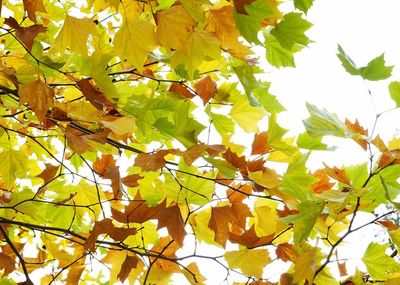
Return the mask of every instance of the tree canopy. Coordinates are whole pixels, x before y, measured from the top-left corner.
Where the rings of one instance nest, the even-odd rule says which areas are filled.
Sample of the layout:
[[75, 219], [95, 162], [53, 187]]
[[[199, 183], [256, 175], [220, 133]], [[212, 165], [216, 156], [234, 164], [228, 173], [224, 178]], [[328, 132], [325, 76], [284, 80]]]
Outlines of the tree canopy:
[[[305, 132], [293, 137], [279, 123], [279, 113], [285, 111], [277, 97], [269, 92], [270, 84], [262, 66], [295, 67], [295, 54], [312, 43], [306, 32], [313, 26], [306, 18], [314, 0], [236, 0], [232, 1], [178, 0], [12, 0], [1, 1], [0, 50], [0, 251], [1, 284], [114, 284], [120, 281], [129, 284], [216, 284], [213, 276], [202, 273], [205, 265], [222, 274], [227, 284], [334, 285], [345, 281], [358, 285], [380, 282], [387, 285], [400, 283], [400, 264], [396, 253], [400, 243], [400, 230], [397, 221], [400, 167], [400, 140], [396, 137], [387, 141], [381, 139], [375, 127], [368, 129], [359, 122], [341, 118], [323, 108], [307, 103], [309, 117], [304, 120]], [[330, 136], [339, 137], [347, 144], [357, 144], [370, 158], [358, 165], [328, 165], [316, 170], [311, 170], [308, 160], [311, 153], [335, 150], [323, 141]], [[337, 54], [345, 72], [368, 81], [386, 80], [391, 77], [393, 66], [385, 64], [384, 53], [363, 66], [353, 61], [339, 44]], [[383, 229], [379, 237], [372, 235], [365, 254], [359, 257], [366, 267], [347, 270], [347, 261], [337, 258], [351, 234], [378, 224]], [[387, 89], [397, 108], [400, 104], [400, 82], [392, 80]]]

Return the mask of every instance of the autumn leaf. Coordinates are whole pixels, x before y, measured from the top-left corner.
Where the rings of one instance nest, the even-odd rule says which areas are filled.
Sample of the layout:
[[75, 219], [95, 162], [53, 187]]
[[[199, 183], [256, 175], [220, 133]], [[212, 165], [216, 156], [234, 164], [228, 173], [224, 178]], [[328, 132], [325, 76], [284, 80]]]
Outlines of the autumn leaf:
[[172, 152], [171, 150], [160, 150], [150, 154], [144, 153], [138, 154], [135, 160], [135, 166], [141, 167], [140, 168], [144, 171], [156, 171], [165, 166], [166, 162], [165, 158], [163, 157]]
[[185, 226], [181, 213], [180, 209], [178, 205], [174, 205], [167, 207], [165, 201], [157, 207], [158, 211], [155, 217], [158, 219], [158, 224], [157, 228], [159, 229], [165, 227], [167, 228], [168, 232], [173, 239], [181, 246], [183, 246], [183, 241], [186, 234], [184, 226]]
[[133, 175], [129, 175], [122, 178], [121, 181], [125, 186], [132, 187], [136, 187], [140, 184], [139, 183], [138, 181], [144, 177], [137, 174], [131, 174]]
[[353, 139], [365, 150], [367, 150], [368, 144], [367, 138], [368, 136], [368, 130], [364, 129], [359, 123], [357, 119], [354, 123], [352, 123], [346, 119], [345, 122], [346, 127], [348, 128], [350, 132], [354, 133], [354, 135]]
[[49, 109], [53, 107], [55, 98], [54, 90], [49, 86], [45, 83], [38, 79], [38, 80], [23, 84], [20, 88], [18, 93], [20, 97], [20, 104], [27, 103], [32, 109], [35, 113], [39, 121], [43, 121]]
[[206, 76], [199, 81], [195, 84], [195, 89], [202, 100], [204, 105], [211, 99], [216, 95], [217, 86], [215, 82], [210, 76]]
[[176, 93], [184, 97], [184, 98], [188, 98], [190, 99], [194, 97], [195, 95], [192, 90], [187, 87], [186, 85], [174, 82], [173, 82], [168, 90], [168, 91]]
[[347, 185], [351, 185], [351, 183], [345, 171], [336, 167], [328, 167], [326, 164], [325, 166], [325, 170], [327, 174], [328, 175], [334, 179], [338, 181]]
[[5, 19], [4, 23], [15, 29], [16, 35], [17, 37], [27, 48], [30, 52], [32, 49], [33, 43], [35, 39], [39, 33], [45, 33], [47, 30], [44, 26], [40, 25], [34, 25], [26, 27], [21, 27], [15, 19], [11, 17]]
[[31, 21], [36, 22], [36, 12], [42, 12], [46, 13], [46, 10], [42, 2], [42, 0], [23, 0], [24, 10], [27, 12], [28, 16], [28, 17]]
[[229, 225], [232, 221], [236, 219], [232, 210], [231, 206], [223, 206], [219, 207], [213, 207], [211, 210], [211, 216], [208, 225], [215, 233], [215, 241], [224, 247], [226, 246], [226, 242], [229, 236]]
[[195, 25], [195, 22], [184, 7], [183, 5], [175, 5], [166, 10], [160, 12], [156, 14], [157, 26], [156, 34], [157, 38], [162, 45], [168, 50], [172, 49], [184, 52], [188, 51], [187, 50], [187, 42], [189, 38], [191, 32]]
[[113, 108], [113, 104], [106, 98], [104, 94], [103, 94], [98, 90], [95, 87], [88, 79], [82, 79], [77, 82], [77, 85], [82, 92], [86, 99], [97, 109], [101, 111], [105, 110], [103, 109], [108, 109]]
[[238, 251], [229, 251], [225, 253], [224, 257], [231, 268], [236, 268], [241, 270], [245, 274], [249, 276], [260, 277], [262, 276], [263, 268], [272, 261], [267, 250], [263, 249], [245, 249]]
[[91, 151], [93, 148], [88, 141], [84, 136], [84, 134], [80, 132], [69, 126], [68, 125], [65, 131], [65, 134], [67, 142], [70, 148], [78, 154], [82, 154], [87, 151]]
[[254, 248], [262, 246], [269, 245], [272, 241], [274, 237], [274, 233], [270, 235], [266, 236], [262, 236], [260, 237], [256, 234], [254, 226], [255, 225], [251, 226], [249, 230], [247, 230], [241, 234], [230, 233], [229, 236], [229, 241], [245, 246], [248, 248]]
[[102, 234], [106, 234], [116, 241], [121, 241], [125, 240], [128, 236], [136, 234], [137, 230], [134, 228], [121, 228], [114, 226], [111, 219], [104, 219], [104, 220], [96, 222], [89, 236], [85, 242], [84, 247], [87, 251], [88, 250], [92, 252], [95, 251], [95, 246], [98, 236]]
[[132, 269], [137, 267], [138, 261], [139, 263], [139, 258], [135, 255], [127, 255], [124, 261], [121, 266], [121, 269], [116, 278], [122, 282], [123, 282], [127, 279]]
[[[68, 15], [67, 14], [63, 26], [58, 34], [55, 40], [55, 44], [60, 51], [64, 52], [69, 48], [72, 52], [76, 52], [83, 55], [88, 55], [88, 48], [87, 44], [89, 37], [89, 35], [93, 35], [97, 34], [94, 22], [90, 19], [82, 19], [78, 18]], [[75, 32], [79, 30], [79, 33]]]
[[276, 254], [278, 258], [286, 262], [288, 261], [295, 262], [297, 257], [297, 255], [292, 245], [288, 243], [287, 243], [278, 244], [278, 245], [276, 249]]
[[254, 139], [252, 145], [252, 150], [251, 154], [253, 155], [258, 154], [264, 154], [271, 150], [272, 148], [267, 144], [268, 142], [268, 133], [266, 132], [262, 132], [254, 135]]

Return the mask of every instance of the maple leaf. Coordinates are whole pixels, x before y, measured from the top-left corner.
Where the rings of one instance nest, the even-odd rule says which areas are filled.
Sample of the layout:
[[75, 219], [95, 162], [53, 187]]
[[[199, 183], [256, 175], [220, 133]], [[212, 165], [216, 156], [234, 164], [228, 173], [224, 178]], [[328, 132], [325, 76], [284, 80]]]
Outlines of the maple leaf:
[[277, 257], [286, 262], [288, 261], [295, 262], [297, 257], [297, 255], [292, 244], [287, 243], [278, 244], [278, 245], [276, 249], [276, 253]]
[[187, 42], [189, 38], [191, 32], [195, 25], [195, 22], [184, 7], [183, 5], [175, 5], [166, 10], [160, 12], [156, 14], [157, 26], [156, 34], [157, 38], [162, 45], [168, 50], [172, 49], [184, 52], [188, 51], [187, 50]]
[[245, 249], [238, 251], [229, 251], [224, 254], [224, 257], [228, 264], [232, 268], [237, 268], [241, 270], [245, 274], [249, 276], [260, 277], [262, 276], [263, 268], [272, 261], [267, 250], [263, 249]]
[[118, 228], [113, 224], [111, 219], [105, 219], [101, 221], [96, 221], [96, 222], [89, 236], [85, 242], [84, 247], [85, 249], [93, 252], [95, 249], [96, 240], [100, 234], [106, 234], [116, 241], [121, 241], [125, 240], [128, 236], [137, 234], [137, 230], [134, 228]]
[[66, 139], [69, 146], [72, 150], [79, 154], [82, 154], [87, 151], [91, 151], [93, 148], [85, 137], [83, 133], [69, 126], [66, 127], [65, 133]]
[[27, 27], [21, 27], [15, 19], [11, 17], [5, 19], [4, 23], [15, 29], [17, 38], [26, 46], [29, 51], [33, 50], [32, 49], [33, 43], [38, 34], [46, 32], [47, 30], [44, 26], [40, 25], [34, 25]]
[[173, 82], [168, 90], [168, 91], [176, 93], [181, 95], [186, 98], [188, 98], [190, 99], [194, 97], [196, 95], [192, 92], [193, 91], [186, 86], [186, 85], [174, 82]]
[[367, 150], [368, 144], [368, 142], [366, 138], [368, 137], [368, 130], [364, 129], [359, 123], [357, 119], [354, 123], [352, 123], [346, 119], [345, 122], [346, 127], [348, 128], [350, 132], [354, 133], [356, 135], [352, 138], [365, 150]]
[[147, 52], [153, 49], [157, 45], [154, 31], [155, 27], [149, 21], [141, 20], [140, 19], [136, 20], [125, 19], [124, 23], [120, 29], [115, 36], [113, 41], [114, 49], [116, 53], [122, 60], [126, 59], [127, 61], [140, 70], [142, 70], [147, 57]]
[[109, 109], [113, 108], [113, 104], [98, 90], [95, 87], [90, 81], [89, 79], [82, 79], [77, 82], [77, 85], [82, 92], [86, 99], [97, 109], [101, 111], [105, 109]]
[[126, 255], [126, 257], [124, 261], [121, 266], [121, 269], [116, 278], [122, 282], [123, 282], [127, 279], [132, 269], [137, 267], [138, 261], [139, 263], [139, 258], [135, 255]]
[[220, 207], [215, 207], [211, 208], [211, 216], [208, 224], [209, 228], [215, 232], [215, 241], [221, 245], [225, 248], [227, 240], [229, 236], [229, 228], [232, 221], [236, 219], [232, 210], [231, 206], [222, 206]]
[[166, 200], [163, 203], [157, 206], [158, 211], [155, 217], [158, 219], [158, 224], [157, 228], [159, 229], [165, 227], [167, 228], [170, 235], [180, 246], [183, 246], [183, 241], [186, 234], [184, 227], [184, 223], [179, 206], [177, 205], [173, 205], [166, 208]]
[[[81, 19], [68, 15], [66, 15], [63, 26], [56, 38], [55, 43], [58, 49], [64, 51], [69, 48], [71, 51], [79, 53], [83, 55], [88, 55], [88, 50], [87, 44], [89, 35], [93, 35], [97, 34], [94, 22], [90, 19]], [[75, 32], [79, 30], [79, 33]]]
[[144, 153], [138, 154], [135, 160], [135, 166], [141, 167], [140, 168], [144, 171], [156, 171], [165, 166], [166, 161], [164, 158], [167, 154], [174, 152], [171, 150], [160, 150], [156, 152], [149, 154]]
[[271, 150], [272, 148], [267, 144], [268, 142], [268, 133], [266, 132], [262, 132], [254, 135], [254, 139], [252, 145], [252, 150], [251, 154], [253, 155], [258, 154], [264, 154]]
[[269, 244], [273, 241], [274, 235], [274, 234], [269, 235], [260, 237], [256, 234], [255, 230], [254, 225], [249, 228], [251, 229], [246, 231], [239, 235], [234, 233], [230, 233], [229, 235], [229, 239], [231, 242], [240, 244], [247, 247], [248, 248], [255, 248], [260, 246], [264, 246]]
[[43, 121], [49, 109], [54, 106], [54, 99], [55, 95], [53, 89], [45, 83], [38, 79], [38, 80], [33, 81], [22, 85], [19, 90], [20, 102], [21, 106], [24, 103], [28, 103], [29, 105], [35, 113], [39, 121]]
[[325, 164], [324, 163], [326, 173], [331, 177], [338, 181], [343, 183], [347, 185], [351, 185], [351, 183], [345, 171], [345, 170], [337, 168], [338, 167], [329, 167]]
[[23, 0], [24, 10], [27, 12], [28, 16], [28, 17], [31, 21], [36, 22], [36, 12], [42, 12], [46, 13], [46, 10], [42, 2], [42, 0]]
[[202, 100], [204, 105], [211, 99], [216, 95], [217, 86], [215, 81], [209, 76], [206, 76], [195, 84], [195, 89]]
[[121, 181], [123, 184], [129, 187], [137, 187], [139, 185], [138, 181], [144, 177], [138, 174], [131, 174], [133, 175], [129, 175], [122, 178]]

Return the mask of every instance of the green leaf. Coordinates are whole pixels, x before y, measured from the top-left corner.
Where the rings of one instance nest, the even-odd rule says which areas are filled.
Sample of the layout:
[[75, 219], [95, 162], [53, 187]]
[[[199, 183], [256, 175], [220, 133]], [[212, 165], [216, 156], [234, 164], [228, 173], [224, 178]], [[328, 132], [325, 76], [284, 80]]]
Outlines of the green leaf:
[[260, 0], [256, 0], [249, 5], [245, 5], [245, 9], [248, 15], [241, 14], [234, 11], [233, 15], [234, 21], [235, 19], [236, 26], [242, 36], [249, 42], [254, 42], [252, 43], [261, 44], [258, 38], [258, 34], [261, 25], [261, 21], [268, 17], [272, 17], [275, 16], [273, 8], [269, 6], [268, 1]]
[[236, 177], [236, 175], [237, 169], [228, 162], [224, 160], [214, 158], [210, 157], [205, 158], [205, 160], [212, 164], [212, 165], [218, 169], [223, 177], [227, 179], [232, 179]]
[[277, 100], [275, 96], [268, 92], [271, 84], [268, 82], [259, 82], [258, 87], [256, 87], [254, 91], [258, 100], [265, 110], [271, 113], [279, 113], [286, 110], [284, 106]]
[[314, 0], [294, 0], [294, 4], [296, 8], [304, 12], [305, 13], [307, 13], [308, 9], [313, 5]]
[[321, 203], [317, 203], [313, 201], [305, 201], [298, 205], [299, 214], [291, 215], [282, 218], [283, 221], [287, 223], [294, 223], [294, 239], [295, 243], [300, 242], [306, 241], [311, 232], [316, 221], [320, 215], [325, 205]]
[[343, 66], [348, 73], [352, 75], [360, 75], [363, 79], [373, 81], [384, 80], [391, 76], [393, 66], [385, 66], [384, 53], [369, 62], [367, 66], [361, 67], [357, 67], [353, 60], [345, 53], [342, 47], [338, 44], [338, 53], [337, 55]]
[[310, 114], [309, 118], [303, 121], [306, 129], [310, 136], [317, 137], [328, 135], [331, 135], [339, 137], [345, 137], [349, 136], [348, 131], [344, 123], [340, 121], [336, 114], [332, 114], [325, 109], [319, 109], [314, 105], [307, 103], [306, 102], [306, 106]]
[[367, 268], [368, 272], [372, 279], [379, 280], [385, 280], [389, 274], [394, 273], [400, 273], [400, 264], [395, 261], [395, 260], [385, 253], [389, 246], [389, 244], [380, 245], [380, 244], [372, 242], [369, 245], [362, 259]]
[[308, 29], [312, 27], [311, 23], [303, 19], [301, 13], [289, 13], [284, 16], [282, 21], [270, 32], [279, 42], [281, 46], [289, 50], [291, 50], [296, 43], [303, 46], [307, 46], [311, 42], [309, 38], [304, 34]]
[[253, 90], [257, 87], [259, 83], [255, 77], [254, 74], [253, 69], [250, 65], [246, 64], [242, 64], [236, 67], [234, 66], [232, 67], [244, 89], [247, 96], [250, 104], [253, 106], [260, 106], [260, 104], [257, 100], [253, 95]]
[[389, 84], [389, 92], [391, 97], [395, 102], [397, 107], [400, 107], [400, 82], [398, 81], [394, 81]]
[[276, 38], [270, 35], [265, 35], [265, 39], [266, 57], [268, 61], [272, 66], [277, 67], [295, 67], [294, 55], [295, 51], [299, 51], [302, 47], [298, 45], [293, 45], [292, 49], [283, 48], [279, 42]]
[[309, 133], [305, 132], [298, 136], [296, 143], [298, 147], [305, 149], [314, 150], [334, 150], [334, 148], [328, 148], [327, 144], [322, 143], [322, 136], [310, 136]]

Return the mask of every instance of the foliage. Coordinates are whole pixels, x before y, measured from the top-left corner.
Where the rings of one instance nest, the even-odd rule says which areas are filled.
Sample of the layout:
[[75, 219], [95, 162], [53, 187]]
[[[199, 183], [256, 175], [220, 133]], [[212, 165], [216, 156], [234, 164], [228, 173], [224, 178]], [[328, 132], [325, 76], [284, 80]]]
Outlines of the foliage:
[[[386, 142], [356, 121], [344, 120], [326, 110], [307, 103], [310, 116], [303, 122], [307, 131], [294, 139], [278, 124], [278, 113], [286, 110], [269, 91], [270, 83], [261, 80], [263, 58], [257, 58], [255, 51], [262, 47], [267, 61], [273, 67], [295, 67], [294, 54], [312, 42], [305, 33], [313, 25], [305, 19], [313, 0], [284, 1], [293, 6], [288, 13], [277, 0], [191, 1], [160, 0], [154, 1], [104, 0], [70, 1], [41, 0], [1, 1], [0, 117], [0, 223], [2, 284], [13, 284], [25, 280], [25, 284], [49, 284], [53, 282], [69, 284], [113, 284], [120, 281], [132, 284], [167, 284], [178, 279], [189, 284], [213, 284], [213, 277], [202, 274], [203, 263], [226, 272], [227, 284], [335, 284], [353, 274], [354, 285], [374, 281], [398, 284], [400, 266], [395, 258], [399, 244], [399, 226], [389, 220], [398, 209], [400, 145], [398, 138]], [[334, 150], [322, 141], [327, 136], [341, 137], [348, 143], [357, 143], [370, 158], [366, 163], [354, 166], [327, 166], [312, 172], [307, 163], [311, 152]], [[378, 223], [387, 231], [388, 242], [380, 245], [373, 237], [362, 259], [368, 272], [357, 269], [347, 275], [345, 263], [337, 261], [337, 255], [350, 234]], [[391, 77], [392, 66], [386, 66], [383, 53], [360, 68], [339, 45], [338, 57], [347, 72], [370, 82]], [[389, 87], [390, 95], [399, 107], [400, 101], [400, 83], [394, 80]], [[369, 214], [369, 221], [360, 224], [357, 219], [361, 212]], [[271, 270], [279, 272], [279, 279], [270, 279]], [[387, 205], [384, 212], [377, 207]], [[340, 273], [334, 272], [337, 263]]]

